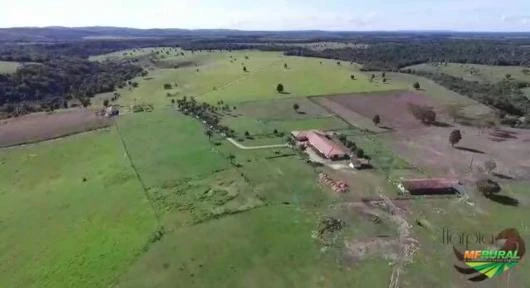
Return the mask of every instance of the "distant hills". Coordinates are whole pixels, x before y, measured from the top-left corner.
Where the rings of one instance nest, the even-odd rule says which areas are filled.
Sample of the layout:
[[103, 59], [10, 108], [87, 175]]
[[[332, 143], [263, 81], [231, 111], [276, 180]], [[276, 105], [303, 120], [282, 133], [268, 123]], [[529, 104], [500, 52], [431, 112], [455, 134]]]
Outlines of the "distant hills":
[[293, 31], [249, 31], [222, 29], [201, 29], [197, 30], [177, 29], [144, 29], [113, 27], [94, 26], [96, 27], [77, 27], [73, 28], [65, 27], [31, 27], [9, 28], [0, 28], [0, 42], [48, 42], [73, 41], [87, 39], [115, 39], [154, 38], [223, 38], [244, 37], [248, 39], [249, 37], [279, 39], [288, 39], [292, 40], [301, 39], [348, 39], [366, 36], [368, 35], [381, 37], [390, 36], [395, 37], [399, 35], [406, 38], [412, 36], [416, 37], [434, 35], [438, 37], [457, 38], [465, 37], [466, 38], [525, 38], [530, 37], [530, 32], [508, 32], [504, 33], [482, 32], [425, 31], [397, 31], [393, 32], [383, 31], [360, 32], [350, 31], [321, 31], [315, 30]]

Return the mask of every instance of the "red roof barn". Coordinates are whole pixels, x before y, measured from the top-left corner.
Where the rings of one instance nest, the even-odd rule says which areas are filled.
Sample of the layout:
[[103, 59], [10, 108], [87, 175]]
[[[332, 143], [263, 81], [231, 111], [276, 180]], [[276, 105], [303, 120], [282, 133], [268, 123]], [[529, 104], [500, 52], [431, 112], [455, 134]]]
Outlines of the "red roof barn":
[[347, 158], [348, 152], [343, 146], [335, 142], [326, 135], [319, 131], [304, 131], [298, 132], [296, 131], [292, 133], [294, 137], [297, 141], [307, 142], [307, 144], [313, 148], [317, 152], [322, 156], [329, 159], [340, 159]]

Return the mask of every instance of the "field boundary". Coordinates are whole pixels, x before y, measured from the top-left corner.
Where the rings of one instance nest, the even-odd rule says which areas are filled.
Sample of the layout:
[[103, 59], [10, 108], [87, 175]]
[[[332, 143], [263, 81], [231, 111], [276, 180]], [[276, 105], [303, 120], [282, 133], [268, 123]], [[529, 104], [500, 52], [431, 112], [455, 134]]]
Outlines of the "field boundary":
[[269, 145], [251, 146], [247, 146], [243, 145], [232, 138], [229, 137], [225, 139], [237, 147], [244, 150], [249, 150], [266, 149], [281, 148], [285, 148], [289, 147], [288, 144], [275, 144]]
[[0, 144], [0, 149], [17, 147], [20, 146], [31, 145], [45, 142], [57, 140], [80, 134], [102, 130], [108, 128], [112, 126], [112, 123], [108, 123], [108, 125], [99, 127], [94, 127], [94, 128], [76, 132], [69, 133], [45, 139], [38, 140], [32, 141], [26, 141], [15, 144], [3, 145]]
[[114, 126], [115, 126], [123, 148], [131, 167], [135, 174], [137, 179], [139, 182], [144, 192], [144, 194], [148, 201], [152, 209], [158, 225], [159, 226], [162, 224], [161, 217], [156, 208], [153, 201], [152, 197], [150, 197], [147, 187], [141, 177], [137, 170], [137, 169], [130, 155], [130, 153], [127, 147], [127, 145], [121, 134], [117, 121], [116, 120]]

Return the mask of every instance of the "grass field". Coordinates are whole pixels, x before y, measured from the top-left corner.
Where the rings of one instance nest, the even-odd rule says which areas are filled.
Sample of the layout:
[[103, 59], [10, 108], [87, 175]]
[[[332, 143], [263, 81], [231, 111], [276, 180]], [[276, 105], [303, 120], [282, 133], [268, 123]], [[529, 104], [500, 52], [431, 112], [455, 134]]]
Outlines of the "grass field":
[[18, 68], [20, 65], [21, 64], [17, 62], [1, 61], [0, 62], [0, 74], [8, 74], [15, 73]]
[[380, 276], [391, 272], [385, 261], [375, 259], [357, 267], [347, 268], [338, 265], [333, 258], [326, 254], [320, 254], [311, 235], [317, 215], [293, 209], [287, 206], [271, 206], [248, 212], [243, 215], [237, 215], [180, 230], [164, 239], [139, 261], [122, 280], [119, 287], [175, 287], [175, 283], [182, 287], [344, 287], [350, 287], [362, 283], [370, 283], [377, 287], [384, 287], [387, 280]]
[[527, 67], [526, 72], [524, 67], [514, 66], [495, 66], [474, 64], [470, 64], [448, 63], [447, 65], [435, 63], [426, 63], [417, 65], [405, 67], [404, 70], [408, 69], [437, 73], [443, 73], [451, 75], [455, 77], [461, 77], [465, 80], [470, 81], [475, 81], [493, 83], [506, 79], [508, 73], [512, 79], [529, 82], [530, 80], [530, 72]]
[[[358, 262], [346, 260], [345, 242], [377, 237], [396, 237], [396, 224], [383, 219], [379, 224], [354, 209], [344, 230], [336, 235], [334, 245], [324, 246], [315, 239], [315, 232], [323, 216], [335, 215], [337, 206], [345, 202], [359, 203], [362, 197], [397, 196], [397, 191], [387, 179], [428, 174], [394, 154], [390, 133], [373, 134], [354, 127], [306, 97], [312, 95], [368, 92], [411, 88], [414, 82], [419, 81], [423, 90], [417, 91], [439, 104], [462, 104], [469, 114], [480, 116], [491, 112], [488, 108], [421, 77], [398, 73], [386, 73], [387, 83], [382, 83], [380, 75], [373, 81], [354, 64], [313, 58], [287, 57], [279, 53], [251, 51], [225, 52], [192, 52], [176, 49], [144, 48], [91, 57], [93, 61], [135, 59], [150, 71], [147, 77], [137, 78], [138, 88], [126, 87], [117, 91], [121, 95], [117, 104], [152, 103], [154, 112], [131, 113], [125, 109], [113, 127], [37, 144], [0, 150], [0, 261], [1, 287], [318, 287], [387, 287], [393, 268], [384, 251]], [[528, 238], [527, 213], [529, 183], [507, 183], [504, 193], [521, 201], [520, 207], [503, 206], [472, 192], [474, 207], [459, 199], [417, 199], [406, 204], [413, 238], [420, 240], [420, 249], [401, 275], [400, 287], [471, 287], [453, 271], [451, 248], [439, 244], [440, 227], [476, 231], [477, 227], [489, 233], [511, 226], [516, 227]], [[236, 108], [223, 116], [222, 123], [235, 130], [242, 143], [249, 146], [284, 143], [289, 131], [311, 129], [338, 130], [366, 152], [375, 169], [368, 171], [333, 171], [329, 168], [307, 164], [305, 155], [289, 148], [242, 150], [218, 135], [208, 138], [200, 121], [175, 110], [170, 100], [184, 96], [212, 103], [222, 100]], [[342, 196], [317, 180], [321, 171], [336, 177], [347, 177], [351, 190]], [[522, 271], [528, 268], [527, 261], [511, 279], [512, 287], [524, 287], [530, 280]], [[479, 287], [504, 287], [502, 279]], [[93, 105], [101, 105], [107, 94], [95, 97]], [[286, 94], [276, 93], [275, 86], [284, 83]], [[274, 135], [273, 130], [284, 132], [284, 136]], [[172, 89], [164, 90], [165, 83], [172, 84]], [[424, 226], [413, 225], [421, 219]], [[247, 130], [252, 139], [243, 136]]]
[[[158, 58], [156, 65], [163, 67], [171, 67], [176, 63], [187, 63], [178, 69], [168, 68], [154, 68], [147, 77], [136, 79], [140, 86], [134, 90], [127, 87], [118, 91], [122, 96], [118, 103], [126, 105], [142, 102], [147, 102], [162, 107], [170, 103], [171, 98], [185, 96], [212, 103], [222, 100], [228, 103], [257, 100], [276, 99], [333, 93], [387, 90], [405, 88], [402, 84], [391, 81], [385, 84], [380, 81], [370, 82], [367, 75], [359, 71], [359, 66], [344, 62], [337, 66], [337, 61], [297, 57], [288, 57], [276, 52], [241, 51], [235, 52], [197, 52], [193, 54], [187, 51], [184, 56], [169, 56], [163, 59]], [[277, 83], [282, 83], [285, 87], [285, 94], [280, 94], [276, 92]], [[172, 89], [166, 90], [162, 87], [167, 83], [172, 84]], [[351, 73], [355, 75], [357, 80], [350, 80]], [[243, 72], [243, 67], [247, 67], [247, 72]], [[284, 64], [288, 64], [288, 69], [284, 68]]]
[[3, 287], [107, 287], [114, 283], [143, 250], [157, 225], [151, 208], [122, 148], [116, 129], [106, 129], [33, 145], [0, 150], [0, 226], [0, 240], [0, 277]]

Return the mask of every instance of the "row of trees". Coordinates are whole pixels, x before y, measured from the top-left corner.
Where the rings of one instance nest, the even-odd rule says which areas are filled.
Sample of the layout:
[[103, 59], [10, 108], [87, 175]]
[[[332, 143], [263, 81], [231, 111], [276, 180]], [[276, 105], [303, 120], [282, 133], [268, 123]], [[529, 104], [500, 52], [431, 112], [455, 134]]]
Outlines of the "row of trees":
[[176, 100], [177, 108], [181, 111], [186, 115], [190, 115], [196, 117], [205, 123], [207, 128], [206, 135], [210, 138], [212, 137], [214, 132], [222, 133], [232, 138], [235, 134], [235, 131], [226, 126], [220, 124], [221, 114], [217, 113], [220, 110], [230, 111], [230, 107], [226, 104], [219, 101], [216, 106], [210, 104], [205, 102], [200, 103], [193, 97], [189, 98], [185, 96], [184, 97]]
[[407, 70], [404, 72], [413, 73], [431, 79], [435, 82], [451, 90], [471, 98], [477, 101], [496, 108], [509, 114], [522, 116], [530, 112], [530, 99], [527, 98], [522, 90], [524, 88], [530, 87], [530, 82], [518, 81], [508, 78], [496, 83], [482, 83], [474, 81], [469, 81], [443, 73], [434, 73], [421, 71]]

